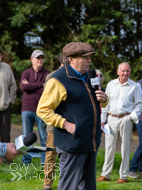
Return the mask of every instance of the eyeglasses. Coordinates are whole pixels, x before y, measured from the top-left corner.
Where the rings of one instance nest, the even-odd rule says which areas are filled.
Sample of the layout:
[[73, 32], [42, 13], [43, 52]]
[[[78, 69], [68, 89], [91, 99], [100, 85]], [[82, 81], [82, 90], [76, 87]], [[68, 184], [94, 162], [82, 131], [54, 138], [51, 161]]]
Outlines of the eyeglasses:
[[39, 59], [44, 59], [44, 57], [42, 56], [39, 56], [35, 58]]

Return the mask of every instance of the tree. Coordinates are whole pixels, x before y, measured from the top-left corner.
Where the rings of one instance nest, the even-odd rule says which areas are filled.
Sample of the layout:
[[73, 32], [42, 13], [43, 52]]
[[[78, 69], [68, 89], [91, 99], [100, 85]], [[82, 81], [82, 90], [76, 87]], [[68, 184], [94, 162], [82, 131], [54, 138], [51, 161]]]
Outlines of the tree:
[[[141, 77], [142, 67], [142, 40], [141, 36], [142, 30], [142, 2], [138, 0], [80, 0], [76, 1], [72, 0], [29, 0], [25, 1], [17, 0], [12, 1], [8, 0], [4, 1], [0, 1], [0, 45], [3, 49], [3, 60], [12, 66], [18, 85], [19, 85], [21, 74], [23, 70], [31, 66], [30, 57], [32, 51], [37, 48], [43, 50], [46, 56], [44, 66], [51, 71], [58, 68], [57, 55], [60, 54], [64, 45], [72, 41], [81, 41], [90, 43], [93, 46], [96, 53], [92, 58], [91, 67], [98, 68], [104, 73], [105, 79], [105, 86], [108, 81], [116, 77], [116, 70], [119, 63], [123, 61], [126, 61], [130, 63], [132, 70], [131, 78], [138, 81]], [[18, 93], [18, 97], [21, 101], [21, 92], [19, 88]]]

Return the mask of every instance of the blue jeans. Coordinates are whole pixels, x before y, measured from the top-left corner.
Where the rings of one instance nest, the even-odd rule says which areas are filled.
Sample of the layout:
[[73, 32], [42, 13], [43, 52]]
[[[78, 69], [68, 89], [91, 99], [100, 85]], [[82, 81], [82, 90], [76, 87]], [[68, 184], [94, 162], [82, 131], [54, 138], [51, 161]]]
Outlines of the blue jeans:
[[[33, 131], [33, 127], [35, 122], [35, 120], [38, 128], [38, 129], [40, 140], [40, 142], [41, 146], [46, 147], [46, 142], [47, 136], [46, 129], [46, 125], [36, 114], [36, 112], [28, 111], [22, 111], [22, 123], [23, 135], [26, 135]], [[22, 159], [23, 163], [30, 163], [31, 161], [31, 156], [27, 155], [23, 155]], [[41, 155], [42, 156], [41, 159], [41, 163], [45, 163], [45, 152], [42, 152]]]
[[139, 140], [139, 144], [135, 152], [131, 162], [130, 169], [129, 171], [132, 172], [136, 172], [138, 169], [139, 168], [140, 173], [142, 170], [142, 121], [138, 121], [140, 122], [137, 124], [136, 123], [136, 127], [138, 134]]

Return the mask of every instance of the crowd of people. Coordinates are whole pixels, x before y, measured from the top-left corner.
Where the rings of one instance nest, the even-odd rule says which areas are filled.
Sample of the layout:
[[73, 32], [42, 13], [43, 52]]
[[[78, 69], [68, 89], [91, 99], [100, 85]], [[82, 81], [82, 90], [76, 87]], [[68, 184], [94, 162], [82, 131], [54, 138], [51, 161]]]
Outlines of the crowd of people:
[[[104, 80], [102, 72], [97, 68], [95, 76], [89, 76], [88, 72], [91, 61], [91, 57], [94, 51], [90, 44], [82, 42], [70, 42], [63, 47], [62, 54], [57, 56], [59, 67], [56, 71], [50, 72], [43, 67], [44, 57], [44, 52], [40, 50], [34, 50], [31, 55], [31, 59], [32, 67], [22, 72], [20, 86], [23, 93], [21, 114], [22, 118], [22, 123], [23, 135], [26, 135], [33, 131], [33, 127], [36, 121], [39, 134], [41, 147], [55, 147], [57, 151], [52, 151], [42, 152], [41, 159], [41, 163], [44, 164], [44, 170], [45, 176], [43, 190], [52, 190], [53, 177], [57, 155], [59, 159], [60, 173], [60, 177], [58, 186], [58, 190], [78, 190], [96, 190], [96, 182], [108, 181], [111, 180], [110, 176], [113, 168], [117, 138], [119, 134], [121, 138], [121, 162], [119, 172], [120, 177], [116, 183], [127, 183], [127, 177], [138, 178], [142, 173], [142, 142], [141, 138], [142, 131], [141, 127], [142, 123], [142, 80], [135, 82], [129, 78], [131, 73], [131, 67], [127, 62], [123, 62], [118, 65], [117, 73], [118, 78], [111, 81], [107, 84], [106, 89], [100, 87]], [[9, 65], [1, 61], [2, 53], [2, 49], [0, 48], [0, 104], [0, 118], [1, 122], [0, 131], [0, 164], [4, 159], [10, 161], [23, 153], [15, 149], [15, 144], [10, 142], [10, 129], [11, 125], [10, 118], [10, 105], [14, 103], [16, 96], [17, 87], [13, 73]], [[102, 130], [107, 123], [110, 130], [110, 134], [105, 134], [105, 157], [101, 176], [96, 180], [96, 162], [97, 152], [100, 145]], [[135, 123], [139, 138], [139, 144], [130, 165], [130, 149], [132, 130]], [[23, 155], [22, 160], [23, 164], [30, 165], [32, 158], [28, 155]], [[96, 81], [96, 77], [100, 80], [99, 85]], [[139, 168], [139, 175], [136, 173]]]

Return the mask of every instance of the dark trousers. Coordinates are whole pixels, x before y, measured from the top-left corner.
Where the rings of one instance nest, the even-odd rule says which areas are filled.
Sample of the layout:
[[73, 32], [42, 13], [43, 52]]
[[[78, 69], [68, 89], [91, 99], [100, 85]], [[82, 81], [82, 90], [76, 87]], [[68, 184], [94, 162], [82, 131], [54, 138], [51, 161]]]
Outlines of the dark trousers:
[[138, 169], [139, 167], [139, 171], [142, 172], [142, 121], [138, 121], [140, 122], [137, 124], [136, 123], [136, 127], [138, 134], [139, 140], [139, 144], [135, 152], [131, 162], [130, 169], [131, 172], [136, 172]]
[[10, 105], [6, 110], [2, 111], [0, 111], [0, 141], [3, 142], [10, 142], [10, 138], [11, 122], [11, 110]]
[[60, 170], [60, 177], [58, 186], [58, 190], [78, 190], [78, 186], [79, 188], [79, 190], [96, 190], [96, 160], [97, 152], [81, 153], [69, 153], [62, 150], [57, 147], [56, 146], [57, 153], [60, 160], [59, 166]]

